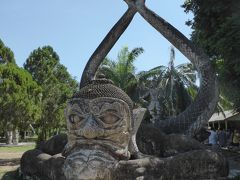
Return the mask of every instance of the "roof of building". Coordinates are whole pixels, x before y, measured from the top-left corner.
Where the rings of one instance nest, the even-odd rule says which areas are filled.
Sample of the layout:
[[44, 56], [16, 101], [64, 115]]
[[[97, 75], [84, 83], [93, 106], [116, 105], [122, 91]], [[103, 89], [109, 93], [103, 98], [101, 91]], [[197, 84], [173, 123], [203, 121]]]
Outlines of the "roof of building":
[[212, 116], [209, 120], [209, 122], [222, 121], [226, 120], [229, 121], [240, 121], [240, 113], [236, 112], [232, 110], [227, 110], [229, 111], [224, 111], [224, 113], [220, 112], [221, 113], [214, 113]]

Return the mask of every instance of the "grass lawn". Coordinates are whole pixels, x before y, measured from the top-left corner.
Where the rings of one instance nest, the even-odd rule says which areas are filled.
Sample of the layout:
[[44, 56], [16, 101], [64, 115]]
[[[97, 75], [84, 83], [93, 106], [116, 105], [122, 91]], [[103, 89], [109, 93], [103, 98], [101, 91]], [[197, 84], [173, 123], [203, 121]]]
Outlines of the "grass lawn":
[[[34, 148], [35, 146], [35, 144], [31, 145], [22, 146], [8, 147], [0, 147], [0, 153], [7, 153], [5, 152], [10, 153], [22, 153], [26, 151]], [[1, 155], [0, 158], [2, 158]]]
[[27, 145], [25, 146], [6, 147], [0, 147], [0, 179], [5, 180], [18, 180], [17, 173], [17, 171], [16, 171], [18, 168], [20, 163], [20, 159], [23, 153], [28, 150], [32, 149], [36, 146], [34, 145]]

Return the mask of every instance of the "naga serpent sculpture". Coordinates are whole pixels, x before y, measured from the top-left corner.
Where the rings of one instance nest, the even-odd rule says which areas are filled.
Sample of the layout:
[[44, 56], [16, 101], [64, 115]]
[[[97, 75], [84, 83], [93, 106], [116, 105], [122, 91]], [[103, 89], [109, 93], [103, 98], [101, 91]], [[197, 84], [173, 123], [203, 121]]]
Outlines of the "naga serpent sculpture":
[[[68, 132], [68, 140], [64, 135], [64, 142], [59, 150], [53, 151], [45, 147], [54, 147], [58, 137], [54, 137], [46, 142], [44, 146], [37, 149], [25, 152], [21, 160], [21, 172], [25, 178], [36, 179], [65, 179], [69, 180], [88, 179], [107, 179], [111, 180], [118, 179], [194, 179], [210, 179], [225, 178], [228, 173], [228, 166], [226, 160], [222, 155], [212, 151], [207, 150], [198, 142], [186, 136], [173, 134], [171, 133], [186, 134], [192, 136], [205, 124], [212, 114], [217, 101], [216, 77], [208, 57], [175, 28], [169, 24], [163, 19], [147, 8], [144, 0], [124, 0], [128, 5], [128, 9], [125, 13], [109, 32], [90, 58], [84, 70], [81, 81], [79, 90], [69, 101], [66, 110], [66, 116]], [[195, 66], [201, 75], [199, 92], [193, 103], [183, 112], [177, 116], [164, 122], [155, 125], [158, 128], [140, 126], [144, 111], [142, 109], [135, 111], [131, 100], [122, 90], [115, 86], [108, 80], [102, 77], [94, 77], [99, 66], [118, 39], [126, 29], [137, 12], [150, 24], [164, 36], [190, 60]], [[145, 132], [144, 136], [149, 136], [153, 148], [153, 152], [148, 152], [144, 147], [149, 141], [138, 143], [139, 137], [136, 138], [137, 130], [141, 137], [141, 131]], [[172, 145], [173, 139], [179, 143], [189, 143], [189, 147], [176, 153], [176, 146]], [[158, 153], [156, 150], [164, 151]]]
[[166, 121], [164, 121], [157, 125], [162, 131], [169, 134], [172, 133], [185, 133], [194, 136], [199, 129], [204, 125], [214, 112], [214, 109], [218, 100], [218, 93], [216, 80], [216, 76], [210, 61], [209, 57], [199, 48], [189, 40], [180, 32], [170, 24], [162, 18], [152, 11], [145, 6], [145, 0], [125, 0], [129, 7], [127, 11], [124, 15], [116, 24], [110, 31], [103, 41], [98, 47], [89, 60], [83, 72], [80, 87], [81, 88], [85, 86], [87, 82], [91, 81], [94, 77], [97, 70], [99, 66], [125, 29], [127, 28], [127, 26], [131, 21], [136, 11], [150, 24], [170, 42], [184, 55], [191, 61], [197, 70], [200, 75], [200, 87], [197, 95], [193, 103], [183, 112], [176, 117], [173, 118]]

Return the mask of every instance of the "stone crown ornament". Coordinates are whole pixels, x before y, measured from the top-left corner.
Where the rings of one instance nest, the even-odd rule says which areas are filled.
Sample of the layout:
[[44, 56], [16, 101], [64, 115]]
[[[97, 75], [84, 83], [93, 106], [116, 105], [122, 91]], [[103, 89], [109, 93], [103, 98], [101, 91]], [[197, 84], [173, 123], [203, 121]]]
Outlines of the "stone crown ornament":
[[122, 90], [114, 85], [113, 86], [113, 82], [109, 80], [102, 77], [102, 78], [97, 79], [92, 81], [84, 87], [79, 90], [78, 92], [73, 95], [73, 98], [80, 98], [93, 99], [99, 97], [108, 97], [120, 99], [127, 103], [130, 109], [134, 108], [133, 107], [133, 103], [129, 96]]

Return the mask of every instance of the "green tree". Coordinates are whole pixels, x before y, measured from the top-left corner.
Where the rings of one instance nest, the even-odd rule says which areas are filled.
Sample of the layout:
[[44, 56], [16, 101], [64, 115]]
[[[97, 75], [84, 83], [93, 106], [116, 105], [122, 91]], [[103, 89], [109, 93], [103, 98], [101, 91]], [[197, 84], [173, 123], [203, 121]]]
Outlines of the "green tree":
[[34, 79], [43, 89], [41, 98], [42, 112], [41, 118], [37, 124], [39, 132], [39, 141], [44, 140], [55, 133], [60, 131], [65, 124], [64, 111], [66, 104], [67, 99], [69, 99], [77, 89], [77, 83], [71, 76], [67, 71], [66, 67], [63, 66], [60, 62], [59, 57], [52, 47], [48, 46], [44, 46], [33, 51], [28, 58], [24, 64], [24, 68], [30, 72]]
[[29, 125], [35, 122], [39, 119], [41, 111], [40, 106], [40, 99], [41, 89], [26, 70], [22, 69], [11, 63], [5, 64], [0, 64], [0, 107], [0, 125], [2, 132], [7, 131], [19, 130], [24, 131], [28, 129]]
[[15, 61], [14, 55], [10, 48], [6, 47], [2, 40], [0, 38], [0, 64], [11, 63], [16, 64]]
[[196, 94], [197, 89], [196, 80], [196, 71], [191, 63], [187, 63], [181, 64], [177, 66], [174, 66], [175, 54], [174, 48], [171, 46], [170, 55], [170, 60], [168, 66], [159, 66], [148, 71], [144, 71], [139, 73], [139, 82], [143, 83], [139, 87], [148, 87], [149, 90], [153, 88], [158, 88], [159, 94], [158, 92], [159, 103], [160, 107], [157, 109], [161, 109], [160, 118], [164, 119], [170, 116], [174, 116], [185, 110], [188, 105], [192, 102], [192, 100]]
[[203, 1], [199, 0], [186, 0], [183, 6], [186, 12], [192, 12], [194, 16], [193, 20], [187, 23], [192, 27], [193, 31], [192, 36], [192, 40], [204, 49], [212, 59], [216, 66], [217, 71], [220, 82], [220, 88], [222, 95], [226, 96], [228, 100], [232, 101], [234, 106], [236, 110], [240, 111], [240, 97], [239, 93], [240, 89], [240, 46], [240, 10], [240, 0], [226, 0], [222, 1], [214, 0], [207, 0]]
[[128, 47], [123, 47], [120, 51], [116, 60], [114, 61], [107, 58], [104, 61], [100, 67], [97, 73], [101, 73], [105, 74], [106, 78], [111, 79], [114, 83], [114, 84], [122, 89], [133, 99], [134, 99], [134, 92], [137, 86], [138, 82], [135, 72], [136, 69], [134, 65], [134, 61], [136, 60], [138, 56], [144, 52], [143, 48], [134, 48], [133, 50], [129, 51]]

